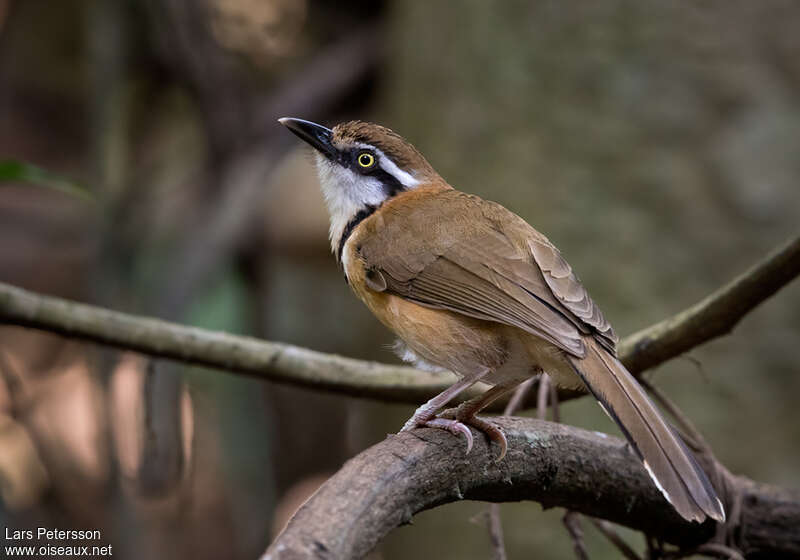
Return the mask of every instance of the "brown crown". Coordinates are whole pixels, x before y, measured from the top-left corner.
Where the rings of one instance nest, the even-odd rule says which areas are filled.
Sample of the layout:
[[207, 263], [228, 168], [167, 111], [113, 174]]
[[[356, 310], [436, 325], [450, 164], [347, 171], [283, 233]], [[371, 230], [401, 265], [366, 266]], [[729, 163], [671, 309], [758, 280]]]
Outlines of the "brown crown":
[[338, 125], [333, 128], [333, 141], [335, 145], [340, 146], [351, 144], [357, 142], [371, 145], [379, 149], [395, 163], [400, 169], [414, 174], [432, 177], [438, 176], [432, 167], [420, 152], [401, 136], [390, 129], [376, 124], [359, 121], [350, 121]]

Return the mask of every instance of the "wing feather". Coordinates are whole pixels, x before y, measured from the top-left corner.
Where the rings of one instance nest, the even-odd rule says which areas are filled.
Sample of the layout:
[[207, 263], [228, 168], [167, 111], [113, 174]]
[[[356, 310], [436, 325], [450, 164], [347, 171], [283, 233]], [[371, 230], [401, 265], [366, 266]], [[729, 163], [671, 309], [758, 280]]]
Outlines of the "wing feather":
[[503, 323], [520, 328], [547, 340], [576, 356], [582, 356], [584, 352], [583, 344], [576, 328], [567, 320], [512, 283], [500, 278], [494, 283], [467, 270], [443, 256], [430, 265], [412, 281], [404, 284], [389, 281], [388, 286], [391, 291], [423, 304], [443, 308], [478, 318]]
[[[425, 205], [403, 204], [401, 200], [391, 202], [372, 232], [360, 238], [357, 251], [368, 270], [376, 271], [385, 279], [386, 291], [426, 306], [445, 309], [473, 317], [514, 326], [547, 340], [575, 357], [583, 357], [586, 351], [582, 336], [594, 333], [600, 343], [613, 352], [616, 344], [616, 335], [559, 252], [549, 241], [520, 218], [501, 206], [454, 190], [448, 190], [434, 195], [445, 199], [455, 197], [460, 200], [428, 200]], [[431, 220], [415, 213], [430, 210], [431, 205], [454, 203], [463, 208], [462, 212], [448, 216], [436, 216], [427, 236], [413, 236], [406, 224], [410, 221]]]
[[618, 338], [598, 307], [593, 301], [580, 281], [556, 247], [542, 236], [530, 239], [529, 246], [534, 259], [541, 270], [546, 283], [555, 297], [571, 312], [598, 335], [597, 340], [611, 352], [615, 354]]

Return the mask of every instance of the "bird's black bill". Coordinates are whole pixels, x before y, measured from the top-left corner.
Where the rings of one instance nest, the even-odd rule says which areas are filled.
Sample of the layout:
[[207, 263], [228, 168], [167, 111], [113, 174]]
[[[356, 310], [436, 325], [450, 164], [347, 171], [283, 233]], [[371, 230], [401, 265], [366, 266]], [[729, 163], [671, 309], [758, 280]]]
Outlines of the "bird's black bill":
[[325, 127], [312, 122], [300, 119], [285, 117], [278, 119], [279, 123], [286, 127], [297, 136], [309, 144], [330, 159], [336, 159], [338, 154], [332, 143], [332, 131]]

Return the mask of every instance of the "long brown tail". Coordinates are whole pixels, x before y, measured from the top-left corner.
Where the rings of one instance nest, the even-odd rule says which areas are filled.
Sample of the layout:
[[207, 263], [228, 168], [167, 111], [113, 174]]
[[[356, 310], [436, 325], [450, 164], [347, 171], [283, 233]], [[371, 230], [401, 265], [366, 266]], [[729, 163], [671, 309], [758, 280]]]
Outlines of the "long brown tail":
[[725, 521], [724, 509], [711, 483], [681, 439], [664, 419], [640, 386], [619, 360], [600, 347], [591, 338], [586, 338], [587, 354], [583, 359], [569, 357], [572, 367], [601, 404], [606, 412], [619, 426], [643, 462], [646, 469], [660, 491], [681, 516], [690, 521], [702, 522], [708, 516], [717, 521]]

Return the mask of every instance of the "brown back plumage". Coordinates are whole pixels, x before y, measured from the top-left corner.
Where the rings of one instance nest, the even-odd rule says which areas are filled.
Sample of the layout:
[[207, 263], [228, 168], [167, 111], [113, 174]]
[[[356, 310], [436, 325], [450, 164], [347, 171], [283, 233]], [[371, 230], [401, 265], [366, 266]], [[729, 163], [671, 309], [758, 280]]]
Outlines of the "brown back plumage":
[[[428, 305], [434, 305], [470, 316], [515, 326], [547, 340], [567, 352], [578, 357], [586, 355], [582, 335], [593, 334], [603, 346], [613, 352], [618, 337], [558, 251], [547, 239], [523, 220], [500, 205], [448, 188], [436, 193], [428, 195], [424, 206], [405, 202], [413, 193], [404, 195], [402, 200], [387, 204], [382, 213], [384, 226], [362, 243], [359, 253], [369, 268], [384, 275], [388, 287], [395, 293]], [[405, 227], [409, 223], [425, 224], [431, 231], [422, 236], [416, 228]]]

